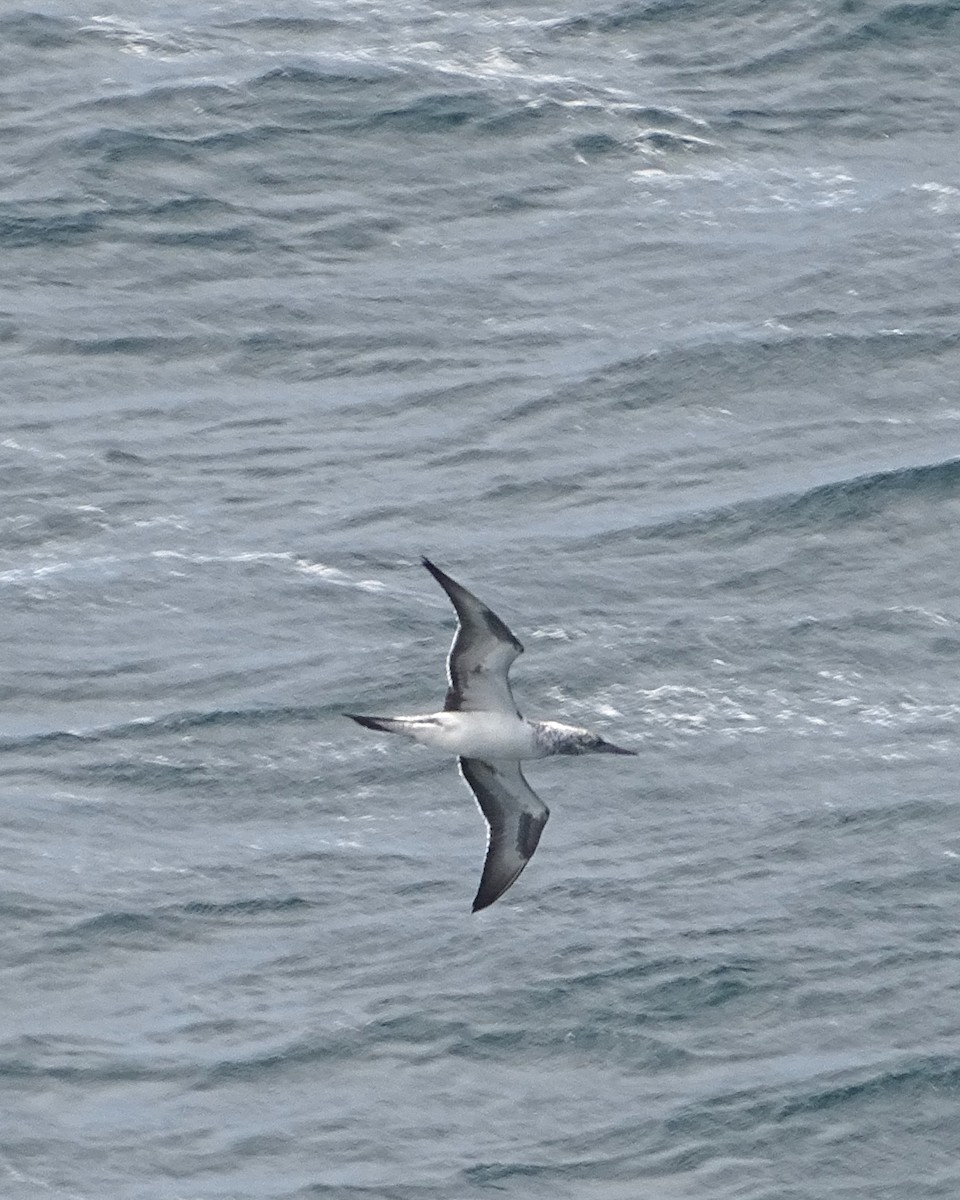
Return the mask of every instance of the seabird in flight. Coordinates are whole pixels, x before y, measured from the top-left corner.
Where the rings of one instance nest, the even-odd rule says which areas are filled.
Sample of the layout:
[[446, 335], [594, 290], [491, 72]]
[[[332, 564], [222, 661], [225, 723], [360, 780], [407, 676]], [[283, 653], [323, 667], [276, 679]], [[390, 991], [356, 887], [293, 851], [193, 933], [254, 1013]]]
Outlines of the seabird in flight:
[[424, 557], [421, 561], [453, 603], [459, 622], [447, 661], [449, 686], [443, 711], [422, 715], [379, 717], [344, 714], [369, 729], [403, 734], [426, 746], [457, 755], [460, 772], [474, 794], [488, 826], [487, 852], [479, 888], [473, 903], [474, 912], [491, 905], [513, 884], [535, 851], [550, 811], [528, 784], [521, 771], [519, 762], [552, 756], [597, 753], [632, 755], [636, 752], [616, 746], [593, 731], [552, 721], [528, 720], [521, 715], [512, 694], [507, 672], [524, 648], [501, 619], [472, 594]]

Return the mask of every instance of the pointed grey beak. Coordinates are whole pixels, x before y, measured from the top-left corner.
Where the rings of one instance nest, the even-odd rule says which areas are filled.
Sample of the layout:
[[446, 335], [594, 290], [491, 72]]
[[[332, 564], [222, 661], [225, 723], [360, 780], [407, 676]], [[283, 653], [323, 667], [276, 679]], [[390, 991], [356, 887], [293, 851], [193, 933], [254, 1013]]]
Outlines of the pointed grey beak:
[[611, 743], [603, 741], [598, 748], [598, 752], [621, 755], [637, 756], [637, 752], [617, 746]]

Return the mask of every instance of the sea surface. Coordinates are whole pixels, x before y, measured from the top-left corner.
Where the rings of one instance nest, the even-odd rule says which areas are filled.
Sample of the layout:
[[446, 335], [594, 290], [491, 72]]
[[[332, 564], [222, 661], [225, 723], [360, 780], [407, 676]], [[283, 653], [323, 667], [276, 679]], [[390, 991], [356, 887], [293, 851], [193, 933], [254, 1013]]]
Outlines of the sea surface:
[[[960, 3], [732, 1], [388, 3], [384, 0], [118, 0], [114, 3], [0, 4], [0, 1199], [14, 1200], [957, 1200], [960, 1171]], [[640, 756], [552, 760], [526, 772], [553, 812], [535, 858], [498, 904], [471, 915], [485, 841], [481, 817], [449, 759], [345, 721], [340, 713], [426, 711], [441, 703], [453, 610], [418, 562], [426, 553], [493, 607], [527, 646], [513, 679], [524, 712], [590, 725]]]

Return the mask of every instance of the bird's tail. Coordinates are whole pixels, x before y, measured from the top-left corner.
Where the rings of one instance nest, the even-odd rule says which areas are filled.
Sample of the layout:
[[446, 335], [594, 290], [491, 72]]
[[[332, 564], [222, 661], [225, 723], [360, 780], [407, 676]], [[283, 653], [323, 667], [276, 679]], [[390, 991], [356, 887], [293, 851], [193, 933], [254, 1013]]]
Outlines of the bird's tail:
[[342, 714], [363, 726], [370, 729], [381, 731], [398, 733], [405, 732], [403, 719], [368, 716], [349, 713]]

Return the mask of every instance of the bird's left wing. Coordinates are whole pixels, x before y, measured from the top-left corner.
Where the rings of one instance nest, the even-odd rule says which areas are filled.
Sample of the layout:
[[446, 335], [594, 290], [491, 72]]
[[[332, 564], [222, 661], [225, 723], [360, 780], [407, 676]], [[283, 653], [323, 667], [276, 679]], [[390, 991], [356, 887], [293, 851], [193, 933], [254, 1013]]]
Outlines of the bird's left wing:
[[456, 610], [459, 623], [447, 660], [449, 687], [445, 703], [446, 711], [495, 711], [513, 713], [517, 710], [508, 679], [509, 668], [517, 656], [523, 652], [523, 646], [499, 617], [472, 594], [424, 557], [423, 564], [444, 590]]
[[501, 760], [490, 762], [479, 759], [461, 757], [458, 761], [461, 773], [474, 794], [489, 827], [487, 852], [479, 888], [473, 903], [474, 912], [493, 903], [513, 884], [534, 853], [549, 815], [549, 809], [530, 787], [523, 775], [518, 762]]

